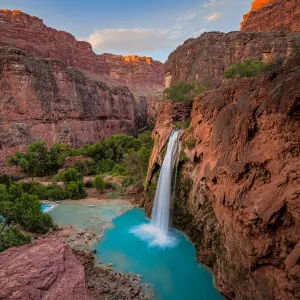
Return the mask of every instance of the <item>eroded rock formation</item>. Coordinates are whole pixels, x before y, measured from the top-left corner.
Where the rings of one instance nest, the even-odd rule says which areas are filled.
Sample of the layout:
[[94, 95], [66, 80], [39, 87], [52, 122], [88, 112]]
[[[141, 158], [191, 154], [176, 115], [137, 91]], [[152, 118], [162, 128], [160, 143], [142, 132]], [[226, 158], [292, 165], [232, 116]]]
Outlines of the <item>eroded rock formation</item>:
[[[173, 211], [173, 219], [174, 225], [186, 231], [198, 249], [197, 257], [199, 261], [211, 267], [215, 275], [217, 288], [226, 296], [231, 299], [300, 299], [300, 253], [299, 249], [300, 233], [300, 159], [299, 115], [300, 101], [300, 59], [292, 55], [283, 69], [277, 69], [256, 78], [233, 80], [223, 83], [220, 88], [203, 93], [195, 99], [191, 115], [191, 124], [184, 134], [183, 141], [184, 152], [181, 156], [179, 176]], [[169, 101], [161, 108], [153, 134], [155, 145], [149, 168], [146, 187], [155, 184], [155, 175], [161, 163], [165, 145], [168, 139], [176, 110], [170, 108]], [[146, 197], [144, 205], [150, 215], [153, 198]], [[187, 140], [193, 140], [192, 147], [187, 148]]]
[[70, 246], [61, 242], [56, 238], [38, 240], [32, 244], [21, 247], [14, 247], [0, 253], [0, 298], [9, 300], [28, 299], [36, 299], [51, 300], [55, 299], [74, 300], [87, 300], [91, 299], [86, 293], [84, 268], [79, 262], [73, 254]]
[[300, 32], [300, 2], [297, 0], [254, 0], [250, 12], [243, 16], [243, 21], [241, 24], [241, 31], [255, 32], [277, 30], [282, 30], [290, 32]]
[[17, 150], [24, 150], [29, 143], [39, 139], [45, 140], [50, 147], [55, 142], [64, 142], [76, 147], [89, 143], [94, 143], [117, 133], [127, 133], [132, 134], [136, 133], [135, 114], [136, 107], [134, 97], [127, 87], [121, 86], [110, 86], [104, 83], [86, 77], [83, 73], [60, 62], [52, 59], [35, 58], [27, 55], [20, 51], [4, 48], [0, 48], [0, 166], [4, 167], [8, 156], [12, 154]]
[[226, 68], [237, 62], [241, 62], [249, 58], [256, 59], [262, 59], [266, 61], [275, 61], [281, 58], [285, 58], [300, 50], [299, 34], [290, 34], [282, 32], [261, 32], [257, 33], [237, 32], [226, 33], [214, 32], [202, 34], [199, 38], [189, 39], [171, 53], [165, 65], [165, 86], [168, 87], [180, 80], [188, 82], [192, 82], [196, 81], [214, 88], [219, 86], [224, 80], [224, 72]]

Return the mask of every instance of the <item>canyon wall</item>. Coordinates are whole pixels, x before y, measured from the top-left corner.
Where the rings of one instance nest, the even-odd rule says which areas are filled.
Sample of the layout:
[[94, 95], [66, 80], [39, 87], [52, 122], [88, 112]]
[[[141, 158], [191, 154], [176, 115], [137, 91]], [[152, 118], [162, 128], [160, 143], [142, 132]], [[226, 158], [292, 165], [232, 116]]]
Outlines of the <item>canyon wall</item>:
[[21, 51], [0, 47], [0, 166], [4, 168], [8, 156], [19, 150], [24, 150], [29, 143], [39, 139], [45, 140], [50, 147], [55, 142], [64, 142], [76, 147], [89, 143], [94, 143], [117, 133], [123, 133], [136, 134], [135, 114], [136, 106], [134, 97], [127, 87], [121, 86], [110, 86], [104, 83], [88, 78], [81, 72], [73, 68], [68, 67], [61, 62], [53, 59], [35, 58], [27, 55]]
[[149, 57], [127, 56], [108, 54], [98, 55], [94, 53], [90, 44], [83, 41], [78, 41], [69, 33], [56, 30], [45, 25], [41, 19], [29, 15], [17, 10], [0, 10], [0, 124], [0, 168], [7, 170], [6, 157], [17, 150], [24, 150], [29, 143], [38, 139], [46, 139], [48, 146], [57, 141], [66, 142], [75, 147], [88, 143], [94, 143], [116, 133], [135, 134], [155, 121], [155, 112], [158, 102], [161, 98], [164, 84], [163, 73], [163, 64]]
[[0, 37], [0, 46], [7, 46], [19, 49], [31, 56], [40, 56], [46, 58], [53, 58], [61, 61], [70, 66], [85, 72], [88, 76], [93, 76], [105, 82], [118, 84], [127, 85], [135, 91], [155, 92], [157, 91], [161, 92], [163, 87], [163, 64], [149, 57], [129, 56], [125, 56], [109, 54], [104, 54], [98, 55], [93, 52], [91, 44], [84, 41], [77, 41], [74, 36], [69, 33], [48, 27], [43, 22], [43, 20], [29, 15], [17, 10], [0, 10]]
[[267, 61], [277, 60], [281, 58], [285, 58], [297, 52], [299, 48], [299, 35], [280, 32], [261, 32], [257, 33], [239, 32], [224, 33], [216, 32], [202, 34], [199, 38], [193, 38], [186, 41], [173, 52], [170, 55], [165, 65], [165, 87], [168, 87], [180, 80], [188, 82], [198, 81], [212, 88], [218, 87], [225, 79], [224, 72], [226, 68], [237, 62], [241, 62], [249, 58], [260, 59]]
[[289, 32], [300, 32], [300, 2], [297, 0], [255, 0], [252, 5], [251, 11], [243, 16], [243, 20], [241, 24], [241, 30], [251, 32], [269, 31], [276, 30], [281, 30]]
[[[199, 261], [211, 267], [215, 275], [216, 284], [221, 293], [231, 299], [299, 299], [300, 295], [300, 162], [299, 158], [300, 148], [299, 128], [300, 124], [300, 56], [292, 55], [284, 67], [254, 78], [231, 80], [222, 84], [218, 89], [206, 92], [195, 98], [191, 114], [191, 125], [184, 131], [175, 200], [173, 206], [173, 221], [175, 226], [185, 231], [198, 248], [197, 257]], [[143, 205], [150, 215], [154, 197], [149, 195], [155, 186], [165, 147], [175, 119], [182, 116], [181, 112], [177, 116], [178, 104], [173, 107], [172, 102], [166, 102], [160, 108], [153, 134], [155, 145], [150, 162]]]

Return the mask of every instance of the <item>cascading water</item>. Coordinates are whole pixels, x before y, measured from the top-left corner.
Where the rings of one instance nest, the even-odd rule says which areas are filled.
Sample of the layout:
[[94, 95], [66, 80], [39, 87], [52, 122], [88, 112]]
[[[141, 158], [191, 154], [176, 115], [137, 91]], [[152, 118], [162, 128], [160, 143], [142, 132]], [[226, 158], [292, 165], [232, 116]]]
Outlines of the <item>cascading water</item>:
[[157, 186], [150, 224], [143, 224], [132, 229], [131, 232], [143, 239], [149, 241], [150, 246], [160, 246], [164, 247], [169, 246], [173, 246], [176, 242], [174, 238], [169, 233], [170, 209], [171, 200], [172, 194], [171, 190], [173, 173], [174, 167], [177, 167], [181, 144], [180, 139], [181, 131], [173, 131], [170, 136], [165, 157], [161, 169]]

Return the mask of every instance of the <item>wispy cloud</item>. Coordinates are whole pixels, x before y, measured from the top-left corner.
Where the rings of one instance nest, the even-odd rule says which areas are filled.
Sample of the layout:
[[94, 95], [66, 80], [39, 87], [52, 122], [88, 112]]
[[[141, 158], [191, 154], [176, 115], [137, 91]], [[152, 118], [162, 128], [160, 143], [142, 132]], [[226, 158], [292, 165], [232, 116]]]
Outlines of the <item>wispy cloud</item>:
[[108, 29], [102, 29], [94, 31], [86, 40], [91, 43], [94, 49], [102, 52], [115, 50], [126, 51], [129, 53], [136, 53], [140, 51], [152, 51], [159, 48], [161, 49], [176, 45], [181, 34], [181, 30], [175, 29], [153, 29], [131, 28], [112, 28]]
[[214, 12], [216, 13], [213, 13], [209, 15], [204, 17], [204, 22], [206, 23], [215, 21], [221, 17], [222, 15], [222, 13], [218, 12]]
[[186, 21], [194, 19], [196, 17], [196, 13], [194, 12], [192, 13], [188, 13], [183, 15], [176, 20], [178, 21]]
[[219, 6], [224, 5], [226, 1], [229, 1], [227, 0], [207, 0], [203, 2], [202, 6], [205, 8], [215, 8]]

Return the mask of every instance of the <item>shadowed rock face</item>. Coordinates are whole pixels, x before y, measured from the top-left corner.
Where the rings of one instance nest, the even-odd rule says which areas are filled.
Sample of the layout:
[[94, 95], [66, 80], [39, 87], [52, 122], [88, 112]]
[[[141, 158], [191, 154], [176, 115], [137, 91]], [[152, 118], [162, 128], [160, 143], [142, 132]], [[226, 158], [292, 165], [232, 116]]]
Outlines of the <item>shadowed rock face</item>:
[[126, 87], [110, 86], [102, 82], [90, 79], [81, 72], [69, 67], [58, 61], [49, 59], [35, 58], [25, 55], [22, 51], [1, 48], [0, 53], [0, 161], [0, 166], [4, 166], [8, 156], [18, 150], [24, 150], [29, 143], [39, 139], [45, 140], [50, 147], [55, 142], [64, 142], [76, 147], [89, 143], [94, 143], [114, 134], [121, 133], [135, 134], [136, 130], [135, 117], [136, 104], [132, 94]]
[[277, 30], [281, 30], [291, 32], [300, 32], [300, 2], [297, 0], [255, 0], [252, 5], [251, 11], [243, 16], [243, 21], [241, 24], [241, 31], [255, 32]]
[[[186, 231], [198, 249], [197, 259], [211, 267], [215, 275], [218, 289], [230, 299], [299, 299], [300, 295], [300, 253], [299, 249], [300, 231], [300, 161], [299, 118], [300, 96], [300, 59], [292, 58], [286, 64], [285, 69], [274, 71], [255, 78], [235, 80], [222, 84], [220, 88], [201, 94], [194, 100], [191, 126], [184, 135], [183, 144], [190, 138], [195, 139], [195, 146], [192, 150], [184, 149], [187, 159], [180, 162], [180, 170], [174, 205], [173, 221], [176, 226]], [[166, 103], [160, 110], [154, 132], [155, 145], [149, 167], [147, 186], [162, 160], [163, 150], [169, 135], [173, 116], [169, 114], [171, 103]], [[143, 203], [148, 213], [151, 213], [151, 199]]]
[[180, 80], [191, 82], [197, 81], [214, 88], [219, 86], [225, 79], [224, 75], [225, 69], [235, 63], [244, 61], [249, 58], [256, 59], [262, 59], [266, 61], [276, 60], [290, 55], [299, 51], [300, 47], [299, 35], [280, 32], [261, 32], [257, 33], [237, 32], [226, 33], [214, 32], [202, 34], [199, 38], [189, 39], [171, 53], [165, 65], [165, 85], [168, 87]]
[[51, 300], [55, 299], [74, 300], [89, 300], [85, 286], [85, 281], [84, 268], [75, 257], [70, 246], [61, 242], [58, 239], [52, 238], [38, 240], [32, 244], [21, 247], [14, 247], [0, 253], [0, 298], [16, 300], [21, 299], [35, 299]]

